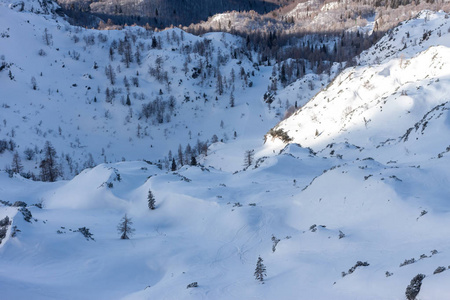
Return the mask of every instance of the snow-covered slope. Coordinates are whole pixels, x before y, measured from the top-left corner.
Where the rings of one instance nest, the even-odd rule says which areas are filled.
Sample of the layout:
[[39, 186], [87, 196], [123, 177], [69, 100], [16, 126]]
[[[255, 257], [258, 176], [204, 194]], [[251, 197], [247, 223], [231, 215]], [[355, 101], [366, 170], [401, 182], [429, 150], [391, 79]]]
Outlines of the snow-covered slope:
[[[285, 140], [291, 139], [295, 142], [318, 151], [333, 143], [349, 143], [365, 149], [365, 155], [382, 156], [383, 161], [408, 159], [410, 153], [420, 152], [428, 158], [435, 157], [447, 148], [448, 142], [439, 137], [449, 133], [447, 113], [450, 71], [449, 59], [450, 55], [450, 36], [448, 32], [449, 22], [445, 13], [424, 12], [416, 18], [400, 26], [389, 33], [373, 47], [361, 55], [359, 65], [345, 70], [330, 84], [288, 119], [279, 123], [272, 132], [276, 131], [287, 133]], [[268, 141], [273, 140], [270, 135]]]
[[[121, 32], [101, 32], [109, 37], [101, 46], [86, 45], [82, 37], [97, 32], [67, 27], [61, 20], [26, 13], [18, 14], [0, 6], [1, 22], [13, 22], [0, 41], [6, 64], [0, 75], [2, 87], [6, 86], [2, 117], [2, 138], [14, 138], [20, 148], [50, 140], [57, 148], [79, 158], [104, 146], [107, 161], [123, 156], [129, 159], [155, 156], [175, 147], [192, 134], [192, 139], [220, 132], [229, 136], [229, 142], [216, 142], [208, 148], [208, 156], [200, 158], [205, 166], [184, 166], [173, 172], [143, 161], [105, 163], [84, 170], [70, 180], [51, 183], [37, 182], [0, 172], [0, 280], [1, 299], [363, 299], [403, 299], [412, 278], [419, 274], [425, 274], [419, 294], [420, 299], [449, 299], [450, 224], [448, 198], [450, 187], [448, 132], [448, 103], [445, 95], [448, 83], [448, 33], [436, 31], [449, 27], [444, 13], [429, 13], [404, 24], [360, 57], [360, 65], [346, 70], [311, 100], [305, 100], [327, 81], [311, 74], [280, 91], [270, 107], [261, 100], [270, 79], [271, 68], [260, 70], [250, 77], [255, 86], [235, 89], [236, 107], [227, 107], [230, 90], [217, 100], [211, 98], [215, 85], [207, 79], [203, 86], [192, 72], [202, 54], [192, 54], [188, 76], [180, 71], [187, 56], [182, 49], [190, 44], [207, 39], [224, 53], [240, 40], [229, 35], [211, 34], [203, 38], [185, 35], [183, 47], [179, 30], [173, 30], [180, 41], [163, 42], [169, 48], [143, 50], [143, 62], [152, 65], [158, 55], [164, 56], [164, 70], [171, 72], [172, 92], [147, 72], [148, 66], [121, 67], [121, 75], [134, 76], [139, 71], [139, 86], [135, 92], [165, 97], [171, 93], [176, 96], [177, 108], [169, 123], [135, 119], [136, 112], [147, 100], [133, 99], [129, 108], [118, 100], [106, 104], [97, 91], [97, 86], [114, 88], [104, 74], [104, 67], [119, 61], [109, 62], [109, 44], [134, 32], [138, 40], [151, 45], [151, 37], [133, 27]], [[303, 107], [272, 130], [290, 144], [268, 135], [266, 144], [262, 144], [263, 131], [284, 113], [286, 100]], [[46, 56], [41, 57], [34, 52], [35, 47], [19, 48], [19, 37], [42, 44], [42, 28], [46, 27], [53, 33], [53, 45], [45, 48]], [[135, 231], [129, 240], [121, 240], [116, 226], [125, 215], [132, 220]], [[255, 67], [244, 55], [241, 60], [229, 58], [220, 70], [228, 75], [234, 66], [243, 66], [250, 71]], [[263, 259], [267, 275], [262, 284], [253, 277], [258, 257]], [[388, 52], [400, 44], [407, 31], [416, 45], [409, 45], [398, 54]], [[138, 124], [147, 125], [151, 136], [129, 137]], [[243, 169], [244, 151], [254, 149], [255, 159]], [[155, 198], [157, 208], [149, 210], [147, 200], [150, 190]], [[32, 70], [39, 87], [33, 91], [29, 77]], [[81, 55], [78, 60], [71, 58], [74, 48]], [[153, 34], [165, 41], [167, 32]], [[131, 107], [134, 116], [124, 123]], [[73, 35], [80, 36], [80, 42], [73, 44]], [[1, 158], [12, 154], [6, 149]], [[423, 36], [423, 28], [432, 32]], [[15, 81], [8, 78], [10, 69]], [[112, 117], [103, 118], [107, 110]]]
[[[2, 89], [0, 139], [17, 144], [14, 151], [0, 154], [0, 166], [11, 164], [13, 152], [19, 152], [26, 171], [39, 172], [35, 170], [43, 158], [40, 152], [47, 139], [55, 147], [65, 174], [64, 178], [71, 178], [85, 167], [104, 162], [144, 159], [164, 164], [169, 151], [175, 156], [179, 145], [184, 152], [188, 145], [199, 153], [199, 146], [212, 143], [214, 134], [222, 142], [244, 141], [244, 148], [240, 154], [260, 143], [262, 135], [284, 115], [284, 103], [270, 111], [262, 98], [270, 82], [271, 67], [254, 66], [252, 53], [247, 51], [241, 38], [222, 33], [211, 33], [199, 38], [176, 29], [159, 32], [147, 31], [142, 28], [130, 27], [120, 30], [89, 30], [68, 25], [63, 19], [55, 15], [35, 14], [28, 11], [18, 12], [9, 8], [7, 3], [0, 3], [0, 57], [1, 61], [0, 82]], [[28, 147], [36, 153], [30, 161], [26, 161], [23, 153]], [[217, 93], [218, 70], [223, 78], [223, 92]], [[113, 82], [106, 74], [106, 67], [115, 75]], [[240, 164], [226, 166], [233, 171], [242, 168]], [[234, 107], [229, 107], [232, 93], [235, 100]], [[144, 105], [148, 108], [144, 114]]]
[[[78, 299], [82, 297], [88, 299], [228, 299], [232, 298], [259, 299], [402, 299], [408, 282], [418, 273], [426, 274], [421, 295], [422, 299], [444, 298], [450, 295], [447, 284], [449, 271], [433, 274], [437, 267], [447, 267], [450, 255], [448, 206], [447, 202], [448, 186], [447, 156], [419, 168], [404, 166], [384, 166], [370, 159], [352, 162], [335, 158], [324, 159], [292, 144], [279, 155], [258, 161], [259, 167], [233, 174], [197, 167], [183, 167], [178, 173], [167, 173], [144, 163], [122, 163], [100, 166], [83, 172], [71, 181], [46, 184], [1, 175], [2, 188], [2, 198], [11, 202], [24, 201], [30, 204], [42, 202], [42, 208], [30, 205], [31, 222], [24, 221], [22, 214], [13, 207], [2, 207], [2, 216], [14, 217], [12, 225], [20, 230], [0, 247], [0, 280], [5, 299]], [[135, 233], [130, 240], [120, 240], [115, 228], [125, 213], [132, 218]], [[254, 280], [253, 274], [258, 256], [263, 258], [267, 273], [264, 286]], [[156, 199], [156, 210], [147, 210], [147, 191], [151, 189]], [[93, 239], [85, 238], [78, 230], [87, 227]], [[187, 289], [187, 285], [196, 281], [199, 287]], [[360, 260], [364, 264], [348, 272]], [[439, 178], [439, 182], [423, 179], [431, 177]], [[21, 186], [22, 191], [17, 194], [13, 188]]]

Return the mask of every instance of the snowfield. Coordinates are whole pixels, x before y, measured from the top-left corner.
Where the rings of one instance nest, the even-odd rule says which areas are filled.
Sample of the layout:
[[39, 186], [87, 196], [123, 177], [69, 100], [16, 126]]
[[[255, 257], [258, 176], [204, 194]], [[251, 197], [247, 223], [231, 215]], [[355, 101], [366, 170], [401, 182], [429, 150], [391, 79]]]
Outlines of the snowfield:
[[[0, 6], [0, 54], [7, 67], [1, 71], [0, 139], [14, 139], [21, 154], [27, 148], [42, 147], [46, 140], [51, 141], [60, 156], [70, 154], [79, 171], [70, 170], [68, 159], [64, 161], [65, 181], [39, 182], [0, 170], [0, 229], [7, 230], [0, 244], [0, 299], [202, 299], [405, 299], [405, 290], [415, 275], [424, 274], [419, 299], [450, 299], [450, 202], [449, 92], [449, 18], [444, 12], [427, 12], [399, 26], [359, 57], [359, 65], [344, 70], [327, 86], [329, 78], [310, 74], [279, 91], [270, 109], [262, 98], [270, 81], [272, 67], [255, 67], [249, 56], [227, 57], [243, 41], [231, 35], [216, 33], [197, 38], [175, 29], [151, 34], [137, 28], [100, 32], [72, 27], [56, 16], [12, 11], [3, 1]], [[219, 70], [227, 75], [235, 68], [235, 107], [229, 107], [231, 85], [216, 102], [213, 75], [202, 83], [193, 70], [201, 60], [205, 65], [207, 54], [193, 53], [186, 73], [180, 70], [188, 59], [183, 47], [207, 40], [215, 46], [214, 60], [226, 59]], [[209, 139], [216, 133], [219, 139], [198, 156], [199, 166], [184, 165], [173, 172], [164, 167], [163, 157], [171, 150], [175, 156], [178, 145]], [[110, 62], [109, 51], [112, 40], [134, 35], [144, 45], [140, 67], [135, 61], [126, 69], [118, 56]], [[142, 106], [158, 96], [167, 101], [171, 94], [177, 101], [172, 120], [160, 122], [137, 117]], [[123, 89], [112, 103], [105, 102], [105, 89], [112, 86], [103, 72], [111, 62], [118, 76], [114, 87]], [[154, 66], [159, 54], [172, 83], [169, 88], [149, 74], [148, 65]], [[127, 95], [122, 76], [135, 77], [138, 70], [140, 84], [132, 89], [139, 95], [129, 105], [120, 103]], [[125, 215], [133, 221], [134, 234], [122, 241], [116, 227]], [[253, 276], [259, 256], [267, 269], [263, 284]], [[38, 152], [31, 161], [22, 160], [27, 170], [37, 172], [43, 153]], [[287, 109], [286, 100], [300, 109], [275, 126]], [[252, 87], [245, 85], [238, 72], [241, 66], [251, 74]], [[10, 163], [14, 153], [6, 149], [0, 156], [1, 167]], [[42, 36], [46, 27], [52, 35], [53, 45], [45, 45]], [[251, 164], [244, 166], [244, 152], [254, 149]], [[154, 193], [156, 209], [148, 209], [148, 191]], [[163, 42], [161, 49], [151, 47], [152, 37]], [[95, 34], [95, 46], [82, 38]], [[99, 33], [106, 35], [108, 41], [98, 42]], [[37, 90], [32, 89], [31, 76], [37, 80]], [[84, 168], [90, 152], [94, 162]], [[219, 48], [227, 58], [216, 56]], [[149, 98], [138, 100], [141, 92]], [[47, 55], [37, 54], [41, 47]], [[137, 136], [138, 124], [143, 135]]]

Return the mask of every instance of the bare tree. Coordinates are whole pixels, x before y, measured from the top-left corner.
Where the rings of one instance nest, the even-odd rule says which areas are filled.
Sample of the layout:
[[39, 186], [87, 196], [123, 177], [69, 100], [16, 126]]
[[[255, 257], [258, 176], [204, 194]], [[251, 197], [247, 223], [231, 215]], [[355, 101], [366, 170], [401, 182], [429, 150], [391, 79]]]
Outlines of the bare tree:
[[48, 140], [45, 144], [44, 149], [45, 156], [44, 160], [41, 161], [40, 165], [41, 173], [40, 171], [41, 180], [44, 181], [54, 182], [58, 178], [59, 174], [57, 163], [56, 161], [57, 155], [55, 150], [49, 141]]
[[109, 80], [111, 85], [114, 85], [116, 80], [116, 75], [110, 63], [106, 68], [105, 66], [105, 74], [108, 79]]
[[218, 68], [217, 75], [216, 88], [216, 92], [218, 95], [222, 95], [224, 91], [224, 88], [222, 76], [219, 69]]
[[244, 161], [244, 165], [245, 167], [249, 167], [253, 162], [254, 158], [254, 150], [248, 150], [245, 152]]
[[43, 35], [43, 39], [44, 43], [48, 46], [52, 45], [52, 34], [49, 33], [47, 28], [45, 28], [44, 31]]
[[135, 229], [130, 226], [134, 223], [131, 220], [131, 218], [128, 218], [126, 214], [125, 215], [121, 220], [121, 221], [117, 227], [118, 233], [122, 236], [119, 238], [124, 239], [129, 239], [130, 236], [132, 236], [135, 230]]
[[22, 172], [23, 168], [20, 157], [17, 151], [16, 151], [13, 156], [12, 165], [11, 163], [11, 168], [13, 173], [20, 174]]

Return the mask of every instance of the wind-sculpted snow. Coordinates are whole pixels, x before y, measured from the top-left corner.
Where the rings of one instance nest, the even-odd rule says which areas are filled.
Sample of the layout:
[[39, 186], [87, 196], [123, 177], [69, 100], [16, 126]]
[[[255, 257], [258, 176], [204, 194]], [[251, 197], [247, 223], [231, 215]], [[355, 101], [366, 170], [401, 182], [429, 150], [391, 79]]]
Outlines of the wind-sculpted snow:
[[[268, 158], [257, 167], [233, 174], [200, 167], [184, 167], [176, 172], [166, 172], [146, 163], [132, 162], [102, 165], [86, 170], [70, 181], [50, 184], [29, 182], [2, 176], [2, 198], [12, 203], [20, 199], [26, 202], [33, 219], [28, 223], [15, 207], [4, 205], [1, 209], [3, 215], [9, 214], [19, 231], [1, 247], [0, 278], [2, 294], [8, 298], [22, 298], [31, 296], [35, 299], [76, 299], [80, 297], [120, 299], [195, 299], [202, 298], [227, 299], [235, 297], [270, 299], [279, 297], [285, 299], [348, 299], [354, 297], [365, 299], [401, 298], [409, 281], [420, 272], [428, 275], [423, 283], [423, 296], [449, 293], [447, 285], [440, 284], [447, 273], [432, 274], [435, 269], [448, 261], [448, 189], [443, 183], [450, 179], [445, 167], [448, 163], [448, 156], [424, 163], [419, 167], [396, 163], [382, 164], [371, 158], [347, 160], [345, 150], [356, 151], [351, 147], [340, 147], [343, 158], [324, 156], [291, 144], [279, 155]], [[116, 227], [124, 213], [132, 219], [135, 233], [129, 240], [120, 240]], [[263, 257], [268, 275], [263, 286], [252, 277], [258, 255]], [[17, 197], [8, 192], [7, 186], [35, 186]], [[156, 200], [155, 211], [147, 208], [147, 190], [152, 190]], [[341, 273], [346, 272], [360, 260], [368, 264], [343, 277]], [[79, 230], [85, 226], [94, 238], [87, 240]], [[403, 261], [415, 257], [415, 263], [400, 267]], [[198, 288], [185, 289], [191, 282], [198, 282]], [[41, 200], [42, 208], [32, 205], [36, 198]], [[279, 241], [273, 249], [273, 237]]]

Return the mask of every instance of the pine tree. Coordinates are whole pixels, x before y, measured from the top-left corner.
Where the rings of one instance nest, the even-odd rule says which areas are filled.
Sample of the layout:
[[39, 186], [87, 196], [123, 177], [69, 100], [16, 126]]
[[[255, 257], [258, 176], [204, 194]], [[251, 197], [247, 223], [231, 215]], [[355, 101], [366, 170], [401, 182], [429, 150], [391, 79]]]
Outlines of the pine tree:
[[256, 266], [255, 272], [254, 275], [256, 280], [263, 282], [265, 276], [267, 276], [266, 273], [266, 268], [264, 264], [263, 265], [263, 260], [259, 255], [258, 260]]
[[157, 41], [155, 37], [153, 35], [152, 40], [151, 48], [152, 46], [152, 48], [156, 48], [157, 46]]
[[171, 172], [172, 171], [176, 171], [177, 170], [177, 166], [174, 158], [172, 158]]
[[114, 59], [114, 49], [111, 47], [110, 46], [109, 53], [109, 57], [112, 62]]
[[131, 220], [131, 218], [128, 218], [126, 214], [125, 215], [117, 227], [118, 233], [122, 236], [119, 238], [124, 239], [129, 239], [129, 236], [132, 236], [135, 230], [130, 226], [134, 223]]
[[155, 196], [154, 198], [153, 194], [151, 190], [149, 190], [148, 195], [148, 206], [150, 210], [154, 210], [155, 208]]
[[193, 156], [191, 157], [191, 161], [190, 165], [192, 166], [196, 166], [197, 164], [197, 162], [195, 156]]
[[235, 99], [233, 91], [232, 91], [230, 95], [230, 107], [235, 107]]
[[285, 64], [283, 63], [281, 67], [280, 78], [281, 84], [284, 86], [282, 87], [286, 87], [287, 83], [286, 72]]

